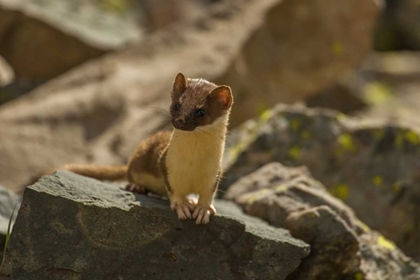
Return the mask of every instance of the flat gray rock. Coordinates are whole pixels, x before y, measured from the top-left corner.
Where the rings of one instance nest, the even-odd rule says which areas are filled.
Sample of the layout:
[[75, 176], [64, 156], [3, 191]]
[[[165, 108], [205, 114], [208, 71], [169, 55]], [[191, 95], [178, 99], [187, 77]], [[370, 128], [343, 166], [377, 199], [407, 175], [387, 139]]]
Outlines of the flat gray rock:
[[170, 209], [167, 201], [152, 197], [138, 196], [137, 202], [133, 194], [111, 185], [63, 171], [59, 171], [51, 176], [45, 176], [37, 183], [26, 190], [11, 239], [5, 265], [0, 275], [7, 276], [11, 279], [102, 279], [106, 277], [110, 279], [284, 279], [299, 265], [301, 260], [309, 253], [309, 246], [302, 241], [292, 238], [286, 230], [273, 228], [260, 220], [246, 216], [232, 203], [219, 201], [216, 205], [219, 214], [207, 225], [196, 225], [193, 220], [180, 221]]

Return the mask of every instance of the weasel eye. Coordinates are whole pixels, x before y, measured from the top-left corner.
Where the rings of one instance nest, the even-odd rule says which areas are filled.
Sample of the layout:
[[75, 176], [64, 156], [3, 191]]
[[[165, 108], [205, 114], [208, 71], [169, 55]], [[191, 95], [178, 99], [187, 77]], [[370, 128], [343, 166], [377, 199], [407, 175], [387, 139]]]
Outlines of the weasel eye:
[[196, 111], [196, 115], [199, 117], [203, 117], [205, 115], [205, 111], [202, 109], [200, 109]]
[[179, 110], [180, 106], [179, 102], [178, 104], [177, 102], [174, 106], [174, 110], [176, 111]]

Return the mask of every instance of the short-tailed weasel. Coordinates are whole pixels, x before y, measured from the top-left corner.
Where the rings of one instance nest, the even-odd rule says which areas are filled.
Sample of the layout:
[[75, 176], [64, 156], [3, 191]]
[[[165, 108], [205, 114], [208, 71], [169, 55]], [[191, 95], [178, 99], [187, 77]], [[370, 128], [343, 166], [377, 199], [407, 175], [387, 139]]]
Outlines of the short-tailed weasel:
[[[233, 100], [231, 89], [227, 86], [218, 86], [203, 79], [188, 79], [180, 72], [176, 77], [171, 94], [172, 103], [170, 107], [170, 114], [172, 118], [173, 132], [161, 132], [151, 136], [139, 144], [127, 166], [102, 166], [75, 164], [66, 164], [63, 168], [79, 174], [99, 179], [110, 180], [126, 178], [131, 183], [130, 190], [139, 192], [144, 189], [156, 194], [169, 197], [172, 209], [176, 211], [179, 219], [196, 219], [196, 224], [208, 223], [211, 215], [215, 215], [216, 211], [212, 204], [222, 173], [222, 160], [229, 116]], [[199, 198], [197, 202], [188, 199], [189, 194], [198, 194]]]

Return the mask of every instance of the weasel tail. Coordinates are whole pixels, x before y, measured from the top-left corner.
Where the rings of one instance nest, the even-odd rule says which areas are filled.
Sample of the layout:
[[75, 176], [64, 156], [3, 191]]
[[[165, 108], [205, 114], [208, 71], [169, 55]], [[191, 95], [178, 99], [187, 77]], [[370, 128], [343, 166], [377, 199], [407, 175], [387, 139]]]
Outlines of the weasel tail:
[[102, 166], [86, 164], [67, 164], [62, 167], [57, 169], [62, 169], [71, 171], [78, 174], [89, 177], [101, 180], [107, 180], [111, 181], [126, 180], [127, 178], [127, 172], [128, 166]]

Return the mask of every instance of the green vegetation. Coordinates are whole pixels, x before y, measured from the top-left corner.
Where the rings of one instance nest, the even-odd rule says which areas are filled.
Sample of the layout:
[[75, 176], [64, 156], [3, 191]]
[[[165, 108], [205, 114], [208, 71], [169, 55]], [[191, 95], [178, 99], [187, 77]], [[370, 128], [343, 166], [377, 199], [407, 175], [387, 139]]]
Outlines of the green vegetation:
[[5, 241], [4, 249], [2, 259], [2, 261], [0, 265], [0, 270], [3, 266], [4, 262], [6, 258], [6, 253], [8, 245], [10, 238], [11, 230], [11, 226], [13, 219], [14, 214], [16, 209], [17, 204], [15, 204], [15, 205], [12, 212], [8, 225]]
[[343, 183], [329, 189], [329, 192], [334, 196], [342, 200], [345, 200], [349, 195], [349, 187], [345, 184]]
[[373, 105], [379, 104], [383, 104], [391, 101], [393, 96], [395, 95], [392, 88], [389, 86], [383, 83], [379, 82], [372, 82], [366, 86], [364, 93], [364, 98], [367, 103]]
[[132, 5], [132, 1], [130, 0], [102, 0], [101, 3], [102, 6], [105, 10], [116, 13], [123, 13], [127, 11]]

